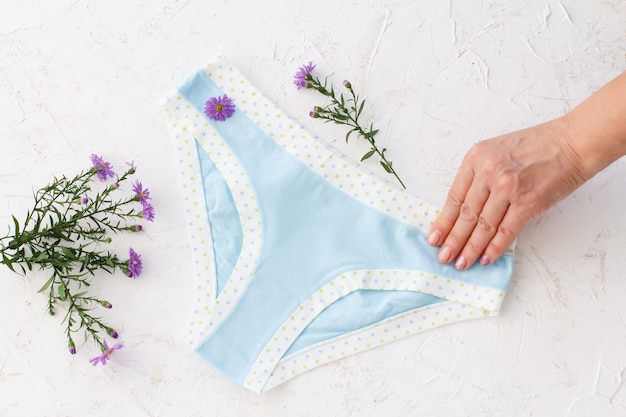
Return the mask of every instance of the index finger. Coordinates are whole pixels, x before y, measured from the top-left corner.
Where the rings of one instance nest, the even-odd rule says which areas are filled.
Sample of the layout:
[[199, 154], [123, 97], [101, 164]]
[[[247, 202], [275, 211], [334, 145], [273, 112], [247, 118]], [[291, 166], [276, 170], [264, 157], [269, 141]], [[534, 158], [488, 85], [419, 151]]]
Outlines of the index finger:
[[459, 216], [462, 204], [474, 179], [474, 170], [463, 163], [458, 172], [448, 193], [444, 206], [432, 225], [428, 234], [428, 243], [433, 246], [439, 246], [444, 242]]

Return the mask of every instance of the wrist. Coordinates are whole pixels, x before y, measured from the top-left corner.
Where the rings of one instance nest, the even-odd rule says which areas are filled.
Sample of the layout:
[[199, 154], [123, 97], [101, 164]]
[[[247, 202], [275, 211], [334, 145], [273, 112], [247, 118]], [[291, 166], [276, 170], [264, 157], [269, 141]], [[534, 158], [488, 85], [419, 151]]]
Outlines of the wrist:
[[567, 114], [553, 122], [560, 129], [561, 135], [577, 156], [580, 162], [580, 169], [588, 179], [618, 159], [626, 154], [626, 125], [623, 121], [626, 114], [626, 72], [596, 92]]

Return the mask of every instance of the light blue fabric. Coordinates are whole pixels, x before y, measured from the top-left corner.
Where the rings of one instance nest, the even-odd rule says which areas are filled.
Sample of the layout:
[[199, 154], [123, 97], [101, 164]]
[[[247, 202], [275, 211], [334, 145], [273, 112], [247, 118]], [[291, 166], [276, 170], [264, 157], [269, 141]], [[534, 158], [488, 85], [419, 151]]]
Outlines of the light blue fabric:
[[[414, 309], [418, 306], [425, 306], [444, 301], [442, 298], [418, 292], [402, 291], [358, 290], [344, 297], [325, 309], [323, 313], [316, 317], [300, 335], [284, 355], [286, 356], [317, 343], [346, 334], [376, 323], [383, 318], [391, 317]], [[360, 312], [357, 314], [346, 314], [346, 312]]]
[[[257, 197], [263, 228], [263, 242], [258, 264], [248, 288], [218, 328], [196, 349], [200, 355], [228, 377], [241, 384], [255, 360], [270, 338], [295, 309], [323, 285], [345, 272], [360, 269], [404, 269], [419, 270], [505, 291], [512, 271], [513, 258], [505, 255], [488, 268], [476, 267], [462, 272], [436, 261], [437, 249], [427, 244], [425, 234], [411, 226], [365, 205], [333, 186], [277, 144], [240, 110], [225, 122], [214, 122], [206, 118], [226, 142], [244, 169]], [[409, 295], [402, 291], [381, 293], [374, 291], [343, 298], [322, 313], [297, 341], [293, 350], [303, 348], [334, 334], [382, 320], [409, 308], [406, 304], [411, 302], [413, 308], [439, 301], [423, 295]], [[224, 94], [204, 73], [199, 72], [180, 88], [180, 92], [201, 114], [206, 99]], [[232, 265], [239, 254], [235, 245], [226, 245], [230, 250], [223, 255]], [[363, 320], [357, 317], [364, 310], [374, 313]], [[223, 211], [228, 216], [236, 216], [235, 209]], [[213, 192], [207, 180], [205, 194]], [[226, 219], [227, 223], [233, 224], [235, 219]]]
[[238, 256], [242, 249], [243, 234], [240, 222], [231, 192], [224, 179], [200, 144], [196, 140], [196, 148], [200, 165], [203, 182], [205, 203], [208, 216], [210, 221], [216, 272], [216, 294], [220, 294], [232, 273]]

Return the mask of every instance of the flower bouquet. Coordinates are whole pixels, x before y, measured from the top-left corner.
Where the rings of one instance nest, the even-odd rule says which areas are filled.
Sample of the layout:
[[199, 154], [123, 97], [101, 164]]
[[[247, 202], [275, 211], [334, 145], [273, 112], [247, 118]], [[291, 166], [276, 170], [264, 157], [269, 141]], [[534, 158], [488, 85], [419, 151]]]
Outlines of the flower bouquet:
[[127, 257], [122, 258], [105, 248], [113, 241], [110, 235], [125, 232], [139, 233], [144, 229], [139, 220], [153, 221], [155, 215], [149, 191], [137, 179], [132, 185], [132, 195], [123, 195], [122, 184], [131, 180], [137, 169], [134, 163], [129, 163], [121, 176], [114, 173], [112, 165], [94, 153], [91, 157], [92, 167], [72, 178], [60, 177], [34, 193], [34, 205], [21, 222], [14, 216], [11, 232], [0, 239], [0, 262], [14, 272], [24, 275], [35, 269], [48, 271], [50, 275], [38, 292], [47, 294], [47, 312], [54, 316], [58, 307], [66, 310], [63, 319], [69, 352], [73, 354], [77, 353], [75, 334], [83, 329], [86, 339], [92, 339], [103, 354], [91, 359], [92, 364], [106, 364], [112, 353], [124, 346], [121, 342], [109, 346], [106, 340], [102, 337], [103, 333], [114, 339], [118, 338], [118, 333], [93, 312], [98, 307], [109, 309], [113, 307], [109, 301], [89, 294], [89, 287], [98, 270], [111, 274], [119, 270], [132, 279], [138, 277], [142, 271], [142, 257], [131, 247]]

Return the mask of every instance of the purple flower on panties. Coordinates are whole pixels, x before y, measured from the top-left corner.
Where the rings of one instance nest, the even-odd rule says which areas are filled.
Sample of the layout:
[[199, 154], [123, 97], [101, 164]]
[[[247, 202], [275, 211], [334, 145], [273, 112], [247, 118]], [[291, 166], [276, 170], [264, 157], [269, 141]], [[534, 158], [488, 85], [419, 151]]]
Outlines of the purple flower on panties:
[[128, 270], [127, 275], [132, 278], [135, 278], [139, 276], [142, 270], [142, 264], [141, 257], [134, 249], [130, 248], [129, 253]]
[[300, 67], [298, 71], [294, 77], [294, 83], [298, 89], [303, 88], [308, 88], [307, 78], [312, 71], [313, 71], [316, 66], [311, 60], [309, 63]]
[[115, 177], [115, 173], [112, 169], [112, 165], [108, 162], [103, 159], [102, 157], [95, 154], [92, 154], [90, 157], [92, 163], [97, 172], [97, 176], [99, 180], [104, 181], [106, 180], [108, 176]]
[[103, 347], [104, 349], [102, 354], [96, 357], [90, 359], [90, 363], [95, 366], [99, 363], [102, 363], [102, 365], [106, 365], [107, 361], [110, 360], [111, 356], [114, 352], [123, 348], [124, 346], [123, 342], [119, 342], [110, 347], [108, 345], [105, 339], [103, 342]]
[[204, 112], [210, 119], [217, 121], [224, 121], [232, 116], [235, 110], [235, 106], [232, 99], [225, 95], [216, 97], [212, 97], [205, 103]]

